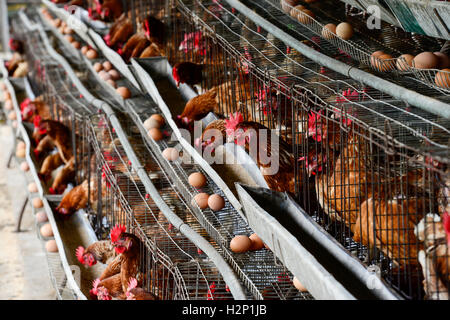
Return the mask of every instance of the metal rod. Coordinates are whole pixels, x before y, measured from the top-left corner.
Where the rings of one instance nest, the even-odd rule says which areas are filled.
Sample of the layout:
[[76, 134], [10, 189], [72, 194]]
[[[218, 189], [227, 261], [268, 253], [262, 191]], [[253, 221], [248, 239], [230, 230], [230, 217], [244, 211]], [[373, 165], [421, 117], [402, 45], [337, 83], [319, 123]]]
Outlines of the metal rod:
[[16, 226], [16, 232], [20, 232], [21, 231], [20, 229], [24, 212], [26, 208], [26, 206], [29, 200], [27, 195], [24, 201], [20, 211], [19, 214]]
[[432, 98], [420, 94], [414, 91], [405, 88], [366, 72], [343, 63], [327, 56], [302, 43], [265, 19], [243, 4], [238, 0], [224, 0], [230, 5], [239, 11], [252, 21], [258, 25], [264, 25], [264, 29], [272, 34], [291, 47], [297, 50], [310, 59], [328, 68], [365, 84], [390, 95], [395, 98], [400, 99], [418, 108], [450, 120], [450, 105]]
[[9, 52], [9, 45], [8, 47], [9, 39], [9, 31], [8, 14], [8, 10], [7, 1], [5, 0], [0, 0], [0, 30], [1, 34], [0, 36], [2, 41], [1, 46], [2, 44], [2, 51], [5, 52]]

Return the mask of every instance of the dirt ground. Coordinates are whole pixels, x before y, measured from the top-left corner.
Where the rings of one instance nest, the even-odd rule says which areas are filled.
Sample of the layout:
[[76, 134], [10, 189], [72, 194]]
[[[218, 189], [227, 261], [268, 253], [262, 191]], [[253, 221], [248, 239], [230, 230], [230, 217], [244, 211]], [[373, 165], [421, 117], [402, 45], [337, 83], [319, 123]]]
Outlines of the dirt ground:
[[5, 168], [12, 145], [12, 130], [1, 123], [0, 128], [0, 143], [2, 151], [0, 155], [0, 242], [1, 246], [0, 255], [0, 300], [46, 300], [55, 299], [55, 293], [50, 280], [47, 262], [42, 246], [37, 237], [34, 219], [29, 203], [27, 206], [22, 223], [22, 232], [16, 234], [15, 229], [17, 217], [26, 195], [27, 182], [14, 160], [10, 169]]

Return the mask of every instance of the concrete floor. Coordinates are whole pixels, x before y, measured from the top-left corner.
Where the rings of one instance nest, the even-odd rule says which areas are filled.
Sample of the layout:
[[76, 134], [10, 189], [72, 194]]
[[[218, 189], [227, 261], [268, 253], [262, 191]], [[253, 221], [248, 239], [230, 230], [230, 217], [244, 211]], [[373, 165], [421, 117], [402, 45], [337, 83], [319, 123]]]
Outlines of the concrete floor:
[[22, 204], [26, 196], [27, 181], [14, 160], [10, 169], [5, 168], [12, 145], [12, 131], [8, 126], [0, 124], [0, 145], [3, 151], [0, 155], [0, 242], [2, 246], [0, 253], [0, 300], [48, 300], [55, 299], [56, 295], [50, 280], [47, 261], [40, 241], [37, 237], [34, 218], [28, 203], [22, 223], [22, 232], [15, 233], [16, 220]]

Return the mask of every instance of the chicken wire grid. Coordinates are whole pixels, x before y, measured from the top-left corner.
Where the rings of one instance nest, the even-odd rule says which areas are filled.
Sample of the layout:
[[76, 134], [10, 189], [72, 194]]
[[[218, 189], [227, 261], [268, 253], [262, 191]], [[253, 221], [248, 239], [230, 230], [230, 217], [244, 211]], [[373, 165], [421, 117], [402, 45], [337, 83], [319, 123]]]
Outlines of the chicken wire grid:
[[[213, 283], [214, 286], [217, 286]], [[186, 228], [184, 228], [186, 232]], [[222, 268], [224, 268], [222, 264]], [[192, 235], [192, 232], [191, 232], [191, 235]], [[236, 285], [234, 285], [236, 287]], [[122, 130], [121, 128], [120, 129]], [[221, 262], [221, 261], [218, 261]], [[230, 276], [227, 276], [230, 277]], [[123, 118], [122, 118], [123, 119]], [[219, 259], [220, 260], [220, 259]]]
[[[236, 268], [238, 268], [243, 278], [247, 278], [246, 272], [251, 275], [251, 281], [247, 279], [244, 281], [257, 283], [252, 289], [253, 297], [274, 299], [285, 298], [295, 298], [308, 299], [312, 298], [310, 295], [301, 293], [295, 294], [296, 290], [292, 290], [292, 284], [285, 280], [290, 278], [284, 267], [278, 266], [273, 266], [274, 258], [270, 252], [255, 260], [255, 257], [241, 257], [238, 263], [234, 262]], [[107, 87], [105, 90], [106, 83], [94, 80], [99, 77], [88, 68], [87, 72], [92, 75], [84, 77], [87, 81], [87, 85], [93, 93], [103, 100], [109, 101], [116, 107], [121, 101], [115, 95], [111, 95]], [[127, 99], [126, 103], [135, 113], [137, 109], [146, 111], [142, 114], [148, 115], [151, 110], [141, 103], [137, 103], [135, 99]], [[221, 238], [222, 245], [228, 247], [228, 244], [231, 239], [231, 234], [227, 233], [227, 238]], [[278, 277], [269, 277], [274, 269], [278, 273]], [[199, 227], [189, 224], [195, 231], [199, 232]], [[231, 214], [229, 214], [228, 223], [232, 222]], [[228, 260], [232, 259], [228, 249]], [[267, 266], [260, 267], [262, 261]], [[210, 225], [205, 222], [204, 224], [210, 229]], [[260, 270], [251, 270], [257, 266]], [[266, 273], [261, 277], [260, 272]], [[253, 265], [247, 261], [254, 261]], [[250, 234], [249, 230], [247, 225], [247, 233]], [[216, 185], [216, 192], [218, 194], [218, 189]], [[183, 173], [186, 179], [186, 173]], [[231, 211], [235, 215], [235, 211]], [[269, 278], [273, 280], [268, 281]], [[148, 105], [148, 99], [146, 104]]]
[[[246, 114], [251, 114], [248, 118], [257, 118], [277, 122], [291, 117], [287, 115], [277, 115], [270, 117], [264, 115], [271, 111], [265, 97], [266, 91], [273, 92], [270, 97], [276, 106], [284, 103], [279, 93], [281, 88], [285, 91], [298, 88], [304, 88], [320, 97], [323, 101], [336, 103], [349, 101], [357, 103], [367, 101], [374, 101], [380, 104], [390, 105], [394, 108], [402, 109], [409, 108], [405, 102], [394, 99], [387, 94], [369, 87], [329, 70], [310, 60], [292, 49], [290, 53], [286, 53], [286, 45], [257, 26], [241, 14], [232, 14], [232, 8], [225, 9], [225, 5], [203, 3], [191, 10], [183, 1], [178, 7], [188, 23], [180, 22], [184, 19], [178, 19], [178, 24], [185, 24], [181, 27], [173, 26], [176, 48], [174, 60], [204, 63], [208, 66], [210, 74], [204, 81], [204, 90], [222, 81], [237, 79], [236, 89], [229, 84], [228, 88], [218, 87], [221, 103], [220, 110], [233, 111], [239, 108], [232, 106], [234, 100], [229, 97], [234, 95], [245, 119]], [[199, 45], [195, 47], [190, 43], [191, 49], [185, 50], [186, 39], [197, 31]], [[259, 84], [260, 80], [243, 81], [249, 73], [251, 77], [257, 77], [266, 81], [266, 85]], [[245, 112], [245, 102], [251, 105], [252, 112]], [[222, 10], [222, 17], [218, 18], [213, 14], [218, 11]], [[201, 54], [204, 48], [209, 48], [205, 55]], [[408, 88], [418, 89], [404, 83]], [[276, 125], [281, 128], [284, 123]], [[210, 78], [216, 79], [214, 84]], [[276, 87], [272, 91], [269, 86]], [[194, 3], [186, 2], [195, 7]], [[223, 92], [228, 92], [228, 98]], [[202, 22], [203, 15], [206, 20]]]
[[[74, 46], [74, 42], [81, 46], [82, 39], [75, 33], [68, 34], [64, 35], [44, 17], [44, 16], [37, 6], [36, 8], [31, 8], [34, 10], [27, 10], [27, 15], [31, 17], [30, 19], [36, 23], [43, 24], [47, 31], [47, 34], [49, 37], [50, 42], [54, 43], [55, 50], [61, 55], [65, 56], [70, 65], [77, 69], [82, 68], [84, 64], [82, 52]], [[69, 43], [69, 36], [71, 40]]]
[[36, 223], [36, 230], [37, 236], [41, 241], [41, 246], [45, 254], [47, 260], [50, 279], [55, 290], [56, 299], [61, 300], [77, 300], [77, 296], [75, 292], [71, 288], [67, 280], [67, 276], [64, 269], [59, 253], [48, 252], [45, 246], [47, 239], [43, 238], [39, 231], [42, 224]]
[[[196, 270], [191, 267], [190, 267], [185, 264], [181, 265], [180, 266], [184, 272], [187, 272], [184, 276], [188, 279], [199, 273], [201, 273], [201, 271], [197, 270], [197, 272], [193, 272]], [[216, 282], [212, 281], [213, 282], [209, 285], [213, 285], [214, 286], [210, 289], [214, 292], [214, 288], [217, 292], [220, 292], [220, 288], [215, 289], [214, 287], [218, 286], [222, 282], [221, 278], [214, 278], [212, 279], [217, 281]], [[184, 293], [176, 293], [176, 291], [172, 298], [180, 298], [182, 299], [187, 297]], [[197, 297], [198, 295], [202, 296], [201, 289], [197, 289], [197, 291], [195, 294]], [[156, 277], [152, 280], [154, 281], [157, 280], [163, 283], [164, 283], [164, 279], [160, 280]], [[157, 269], [158, 273], [156, 274], [163, 274], [166, 272], [162, 271], [158, 271]], [[189, 283], [190, 290], [193, 291], [191, 283]], [[208, 292], [207, 292], [203, 295], [206, 297], [208, 296]], [[161, 297], [162, 297], [166, 294], [167, 297], [166, 293], [161, 293]], [[169, 280], [171, 279], [166, 277], [165, 280]], [[175, 281], [175, 283], [179, 283], [179, 281]], [[191, 262], [187, 263], [192, 265], [192, 263]], [[207, 265], [204, 263], [202, 263], [202, 265]], [[171, 291], [174, 292], [175, 288]], [[174, 283], [173, 279], [171, 282]], [[184, 280], [186, 282], [189, 280]]]
[[[71, 137], [72, 153], [74, 156], [74, 161], [73, 165], [76, 181], [82, 181], [87, 173], [87, 169], [88, 160], [86, 156], [89, 148], [84, 131], [87, 118], [94, 110], [76, 88], [60, 65], [51, 63], [47, 65], [44, 58], [49, 52], [42, 52], [42, 56], [35, 53], [28, 54], [30, 65], [35, 66], [30, 71], [30, 82], [48, 107], [49, 112], [48, 116], [53, 120], [63, 124], [71, 130]], [[27, 119], [29, 122], [33, 119]]]
[[[268, 10], [274, 17], [281, 18], [283, 15], [291, 17], [290, 27], [295, 30], [299, 27], [299, 32], [303, 33], [308, 28], [309, 34], [313, 33], [333, 45], [335, 49], [325, 49], [331, 52], [339, 48], [350, 55], [357, 61], [363, 63], [368, 66], [372, 65], [370, 61], [370, 55], [377, 50], [382, 50], [387, 53], [392, 54], [399, 55], [403, 53], [410, 53], [415, 55], [421, 52], [430, 50], [431, 48], [440, 49], [446, 40], [428, 37], [403, 31], [402, 29], [391, 25], [383, 21], [380, 21], [380, 28], [369, 29], [367, 19], [371, 15], [366, 12], [359, 12], [359, 14], [352, 14], [346, 9], [344, 3], [326, 0], [311, 4], [306, 4], [314, 13], [315, 17], [310, 19], [305, 19], [305, 23], [300, 22], [295, 16], [298, 11], [283, 0], [263, 0], [260, 5], [268, 4], [267, 8], [276, 8], [279, 13], [273, 10]], [[323, 38], [322, 30], [325, 25], [329, 23], [339, 24], [341, 22], [348, 22], [353, 26], [354, 34], [350, 40], [346, 40], [336, 37], [329, 39]], [[306, 5], [302, 0], [298, 3]], [[281, 21], [288, 21], [285, 18]]]
[[[90, 92], [99, 99], [107, 103], [116, 110], [123, 111], [124, 99], [116, 92], [115, 88], [102, 79], [94, 69], [93, 66], [96, 63], [102, 63], [108, 60], [98, 52], [99, 57], [95, 59], [88, 59], [80, 55], [79, 58], [79, 63], [71, 63], [71, 66], [88, 91]], [[122, 78], [116, 81], [117, 87], [126, 87], [130, 89], [132, 95], [131, 98], [127, 99], [127, 103], [131, 104], [135, 109], [142, 110], [150, 110], [155, 108], [155, 105], [151, 99], [141, 93], [127, 78], [122, 75]], [[55, 42], [53, 42], [53, 46], [57, 48], [66, 48], [73, 49], [68, 41], [63, 37], [62, 37], [57, 29], [53, 28], [52, 32], [56, 37]], [[68, 61], [71, 62], [72, 56], [71, 50], [64, 49], [58, 52]], [[84, 44], [82, 39], [79, 39], [80, 43]], [[41, 20], [45, 20], [45, 18], [41, 16]]]
[[[368, 29], [367, 14], [349, 15], [342, 4], [329, 1], [323, 1], [309, 5], [315, 14], [315, 18], [308, 18], [282, 0], [273, 0], [257, 1], [249, 0], [245, 2], [261, 12], [265, 18], [288, 30], [293, 34], [309, 40], [321, 51], [329, 55], [343, 60], [348, 64], [357, 67], [371, 68], [372, 72], [384, 77], [388, 76], [395, 83], [407, 77], [409, 83], [435, 95], [449, 94], [447, 88], [443, 85], [438, 85], [435, 80], [439, 70], [429, 69], [419, 69], [409, 66], [403, 58], [395, 58], [383, 60], [371, 57], [372, 53], [379, 50], [397, 57], [405, 53], [416, 55], [425, 51], [439, 51], [444, 44], [444, 40], [406, 32], [399, 28], [380, 20], [380, 28]], [[355, 33], [350, 40], [345, 40], [333, 35], [329, 40], [324, 37], [322, 32], [325, 24], [343, 22], [348, 22], [353, 26]], [[403, 66], [405, 70], [401, 71], [396, 68], [397, 62]]]
[[[49, 269], [49, 273], [50, 279], [56, 291], [56, 299], [76, 299], [78, 296], [76, 292], [72, 290], [64, 270], [62, 257], [57, 253], [48, 252], [45, 246], [46, 241], [52, 238], [44, 238], [39, 231], [41, 226], [47, 222], [39, 223], [36, 220], [36, 230], [37, 236], [41, 241], [42, 249], [45, 254]], [[17, 156], [14, 157], [17, 163], [27, 162], [29, 165], [29, 171], [23, 173], [26, 181], [29, 182], [36, 181], [37, 177], [37, 172], [35, 164], [29, 153], [31, 150], [31, 145], [33, 129], [31, 124], [22, 122], [18, 126], [14, 144], [19, 141], [21, 141], [26, 144], [26, 155], [23, 159]], [[28, 93], [24, 79], [13, 79], [12, 87], [14, 92], [14, 96], [17, 102], [16, 109], [18, 109], [18, 102], [27, 98], [27, 93]], [[40, 187], [38, 187], [38, 192], [27, 192], [27, 196], [23, 204], [22, 210], [19, 214], [15, 231], [20, 232], [22, 217], [27, 203], [32, 203], [33, 200], [40, 197], [41, 195]], [[34, 215], [41, 210], [31, 206], [31, 211]], [[18, 114], [21, 110], [17, 110]]]
[[[142, 253], [141, 265], [145, 275], [145, 284], [144, 288], [152, 292], [161, 299], [232, 299], [232, 296], [218, 270], [205, 254], [171, 225], [152, 200], [146, 196], [145, 187], [131, 166], [123, 148], [119, 140], [103, 115], [93, 116], [89, 126], [91, 142], [94, 147], [97, 160], [98, 175], [100, 175], [103, 196], [99, 205], [103, 210], [97, 213], [104, 216], [97, 218], [97, 222], [101, 222], [101, 228], [108, 232], [110, 227], [118, 223], [124, 224], [138, 235], [145, 245], [145, 249]], [[147, 163], [143, 165], [149, 170], [150, 174], [164, 199], [173, 210], [182, 213], [177, 195], [167, 187], [157, 181], [160, 173]], [[136, 143], [132, 143], [134, 148], [139, 148]], [[139, 139], [136, 135], [129, 140]]]
[[[239, 80], [248, 76], [257, 80], [249, 80], [250, 94], [242, 93], [248, 103], [247, 119], [255, 120], [278, 130], [283, 138], [290, 142], [296, 163], [295, 168], [297, 200], [314, 216], [319, 209], [315, 194], [316, 190], [305, 160], [317, 160], [319, 154], [327, 154], [327, 162], [337, 157], [346, 158], [353, 163], [355, 159], [377, 178], [365, 183], [372, 191], [376, 185], [378, 199], [385, 199], [385, 204], [413, 194], [417, 203], [428, 203], [437, 212], [436, 200], [446, 197], [436, 197], [427, 190], [436, 190], [441, 182], [433, 180], [445, 180], [444, 168], [448, 165], [449, 153], [448, 139], [449, 129], [448, 121], [413, 107], [371, 88], [367, 88], [353, 81], [339, 77], [335, 80], [332, 73], [322, 74], [320, 66], [303, 57], [302, 63], [293, 60], [258, 31], [257, 27], [243, 17], [233, 13], [233, 9], [221, 4], [217, 10], [222, 11], [221, 16], [217, 16], [212, 9], [217, 3], [179, 1], [178, 9], [191, 26], [184, 26], [184, 31], [174, 32], [179, 37], [174, 47], [183, 42], [191, 32], [201, 31], [200, 37], [213, 37], [211, 43], [222, 45], [219, 49], [208, 47], [213, 58], [198, 54], [198, 47], [192, 46], [190, 52], [175, 52], [177, 56], [194, 62], [215, 63], [217, 69], [222, 70], [221, 76]], [[421, 270], [417, 265], [417, 254], [422, 246], [420, 241], [413, 237], [414, 228], [427, 212], [426, 208], [417, 206], [414, 213], [407, 211], [404, 215], [411, 216], [411, 222], [404, 226], [371, 228], [367, 223], [359, 231], [372, 229], [378, 233], [391, 234], [387, 244], [381, 242], [381, 247], [400, 245], [401, 249], [413, 247], [419, 248], [408, 256], [399, 257], [403, 264], [407, 261], [408, 268], [398, 268], [398, 259], [390, 253], [391, 259], [381, 258], [377, 261], [390, 261], [383, 264], [379, 262], [383, 277], [408, 298], [424, 297], [420, 284]], [[335, 236], [351, 252], [373, 251], [377, 246], [373, 244], [363, 247], [364, 239], [357, 242], [353, 231], [349, 231], [343, 223], [339, 228], [335, 226]], [[420, 181], [426, 192], [416, 189], [411, 191], [409, 184], [395, 183], [395, 179], [404, 180], [415, 172], [431, 178]], [[345, 149], [357, 145], [370, 152], [350, 156]], [[308, 128], [310, 121], [323, 125], [324, 139], [316, 130]], [[326, 142], [338, 133], [336, 150], [326, 147]], [[242, 106], [233, 105], [220, 110], [244, 111]], [[233, 78], [231, 69], [241, 63], [241, 71]], [[367, 266], [371, 265], [368, 253], [359, 257]], [[337, 170], [342, 173], [335, 180], [345, 181], [349, 173]], [[242, 36], [245, 32], [253, 37], [251, 42]], [[208, 79], [203, 79], [202, 88], [208, 88]], [[229, 52], [239, 58], [223, 58]], [[370, 219], [376, 222], [380, 215], [372, 214]], [[235, 66], [225, 67], [230, 60], [234, 60]], [[374, 93], [384, 97], [383, 101], [373, 97]], [[384, 215], [390, 218], [392, 223], [393, 210]], [[272, 98], [259, 100], [262, 93]], [[403, 221], [405, 217], [398, 213], [397, 220]], [[354, 141], [347, 146], [347, 140], [354, 136]], [[326, 123], [335, 127], [325, 131]], [[430, 166], [430, 161], [439, 161], [438, 165]], [[357, 210], [364, 197], [359, 196]], [[358, 195], [362, 189], [361, 184], [357, 184]], [[281, 63], [287, 59], [291, 66]], [[259, 118], [249, 116], [248, 114], [258, 114]], [[240, 92], [232, 88], [236, 97]], [[326, 222], [320, 224], [330, 230]], [[393, 240], [394, 230], [398, 239]], [[302, 188], [302, 181], [306, 181], [306, 186]], [[385, 185], [391, 185], [389, 193]], [[371, 233], [364, 232], [363, 238]], [[260, 87], [262, 92], [254, 89]], [[412, 271], [414, 263], [417, 267]]]
[[[146, 118], [130, 109], [129, 113], [138, 125], [145, 143], [144, 149], [147, 155], [147, 160], [153, 165], [152, 176], [158, 169], [160, 182], [154, 184], [158, 187], [161, 183], [171, 189], [183, 203], [182, 210], [174, 212], [179, 215], [182, 213], [181, 218], [196, 231], [203, 233], [220, 253], [231, 265], [249, 291], [250, 298], [261, 299], [313, 299], [310, 294], [300, 292], [292, 286], [292, 275], [270, 251], [264, 249], [251, 252], [236, 254], [229, 249], [229, 243], [234, 236], [239, 234], [252, 235], [252, 231], [248, 225], [240, 216], [226, 198], [222, 190], [217, 186], [200, 166], [192, 162], [176, 161], [167, 161], [162, 154], [162, 151], [170, 147], [175, 147], [180, 150], [183, 155], [188, 157], [188, 151], [181, 148], [177, 141], [170, 141], [164, 140], [156, 142], [149, 138], [141, 122]], [[224, 208], [217, 212], [207, 209], [202, 211], [197, 205], [192, 204], [193, 197], [200, 192], [205, 192], [209, 194], [218, 194], [225, 199], [226, 204]], [[205, 188], [197, 189], [189, 185], [188, 176], [194, 172], [202, 172], [208, 181]]]
[[[74, 177], [68, 176], [66, 183], [73, 179], [81, 181], [86, 173], [86, 160], [85, 155], [88, 146], [85, 141], [83, 131], [85, 127], [86, 116], [90, 114], [92, 110], [88, 105], [87, 101], [81, 96], [67, 76], [62, 67], [49, 58], [50, 55], [42, 44], [39, 34], [31, 30], [25, 34], [24, 39], [28, 45], [25, 53], [30, 67], [29, 77], [31, 85], [40, 96], [48, 109], [48, 117], [67, 126], [71, 131], [71, 138], [72, 152], [74, 155], [73, 167]], [[31, 156], [36, 163], [42, 165], [43, 158], [39, 159], [37, 155]], [[55, 190], [45, 181], [49, 192], [61, 192], [61, 189]], [[34, 120], [27, 114], [23, 114], [23, 120], [29, 122]]]

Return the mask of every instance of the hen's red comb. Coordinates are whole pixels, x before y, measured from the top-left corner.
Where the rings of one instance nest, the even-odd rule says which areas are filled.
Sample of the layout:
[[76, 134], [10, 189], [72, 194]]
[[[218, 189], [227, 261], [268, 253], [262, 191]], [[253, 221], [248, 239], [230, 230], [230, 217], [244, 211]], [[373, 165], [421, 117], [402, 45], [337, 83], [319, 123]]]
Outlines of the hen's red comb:
[[321, 117], [320, 111], [319, 113], [312, 113], [308, 115], [308, 127], [311, 128], [315, 128], [317, 122]]
[[243, 117], [241, 113], [239, 112], [237, 112], [233, 114], [230, 114], [230, 116], [229, 120], [225, 120], [226, 124], [226, 129], [229, 130], [234, 130], [239, 123], [243, 122]]
[[443, 225], [447, 235], [447, 239], [449, 246], [450, 244], [450, 214], [447, 212], [445, 212], [443, 216]]
[[172, 75], [177, 85], [178, 86], [180, 82], [180, 77], [178, 73], [178, 70], [175, 66], [172, 71]]
[[30, 98], [26, 98], [25, 101], [24, 99], [20, 105], [20, 109], [23, 111], [25, 108], [26, 107], [31, 103], [31, 99]]
[[145, 33], [147, 37], [150, 37], [150, 31], [149, 22], [147, 18], [144, 23], [145, 25]]
[[93, 289], [91, 290], [93, 294], [94, 292], [95, 296], [97, 293], [97, 289], [100, 282], [100, 280], [98, 277], [97, 279], [93, 281]]
[[116, 224], [116, 226], [111, 230], [110, 235], [111, 241], [114, 243], [118, 241], [119, 237], [122, 233], [126, 232], [126, 226], [124, 225]]
[[42, 119], [41, 118], [39, 115], [36, 115], [34, 118], [33, 122], [36, 129], [37, 128], [41, 125], [40, 124]]
[[136, 278], [131, 278], [128, 285], [128, 289], [127, 289], [128, 291], [137, 287], [138, 284]]
[[85, 251], [84, 247], [80, 246], [76, 249], [76, 256], [79, 262], [83, 264], [85, 263], [84, 260], [83, 256]]

